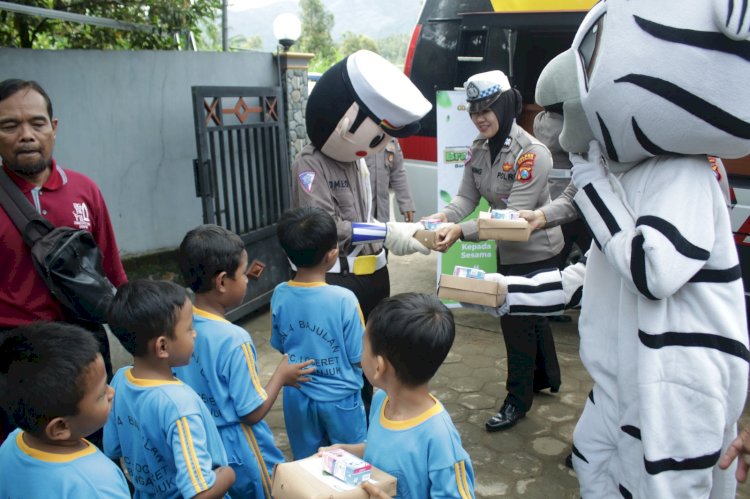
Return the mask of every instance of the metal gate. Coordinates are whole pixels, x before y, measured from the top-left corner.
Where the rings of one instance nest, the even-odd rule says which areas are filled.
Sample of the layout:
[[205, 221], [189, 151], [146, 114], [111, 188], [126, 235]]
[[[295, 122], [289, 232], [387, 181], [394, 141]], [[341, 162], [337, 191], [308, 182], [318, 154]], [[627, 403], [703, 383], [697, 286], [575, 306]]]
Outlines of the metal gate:
[[244, 303], [230, 312], [227, 317], [232, 321], [269, 303], [274, 286], [290, 277], [289, 265], [276, 237], [276, 223], [289, 205], [289, 178], [288, 151], [281, 89], [277, 87], [192, 87], [194, 116], [198, 157], [194, 162], [196, 195], [202, 199], [204, 222], [220, 225], [240, 235], [245, 243], [251, 264], [249, 285]]

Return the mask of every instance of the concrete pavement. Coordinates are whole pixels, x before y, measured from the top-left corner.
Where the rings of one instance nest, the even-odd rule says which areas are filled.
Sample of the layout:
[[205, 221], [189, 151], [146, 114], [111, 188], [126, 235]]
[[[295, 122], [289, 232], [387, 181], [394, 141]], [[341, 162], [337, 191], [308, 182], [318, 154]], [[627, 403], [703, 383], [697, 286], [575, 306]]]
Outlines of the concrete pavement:
[[[453, 418], [474, 465], [476, 494], [477, 498], [523, 498], [536, 499], [579, 498], [579, 491], [575, 473], [564, 465], [565, 456], [570, 452], [573, 429], [593, 383], [582, 365], [578, 355], [577, 312], [572, 312], [573, 321], [569, 323], [552, 323], [562, 375], [562, 385], [559, 393], [542, 392], [536, 396], [531, 411], [513, 428], [505, 432], [487, 433], [484, 428], [485, 421], [496, 411], [506, 395], [504, 384], [507, 371], [507, 360], [498, 319], [477, 311], [456, 309], [457, 336], [451, 352], [431, 384], [431, 390], [443, 403]], [[437, 255], [415, 255], [400, 257], [392, 256], [389, 263], [392, 294], [408, 291], [434, 292]], [[265, 307], [240, 323], [251, 333], [258, 352], [261, 381], [266, 383], [282, 356], [270, 347], [271, 318], [269, 310]], [[276, 437], [277, 445], [290, 457], [288, 442], [284, 428], [282, 405], [280, 399], [267, 417]], [[750, 499], [750, 484], [739, 487], [737, 498]], [[750, 424], [750, 412], [746, 410], [742, 423]]]

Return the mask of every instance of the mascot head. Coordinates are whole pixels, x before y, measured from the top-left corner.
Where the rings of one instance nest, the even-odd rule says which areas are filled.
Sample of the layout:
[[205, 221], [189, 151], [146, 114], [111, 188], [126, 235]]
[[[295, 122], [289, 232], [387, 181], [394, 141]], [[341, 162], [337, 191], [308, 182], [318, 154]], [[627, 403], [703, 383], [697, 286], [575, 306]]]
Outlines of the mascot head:
[[708, 154], [731, 159], [750, 154], [750, 12], [746, 1], [718, 0], [602, 0], [587, 14], [576, 35], [572, 47], [552, 60], [540, 75], [536, 92], [537, 103], [546, 107], [562, 104], [565, 118], [560, 143], [568, 152], [586, 152], [590, 138], [594, 138], [603, 145], [609, 158], [618, 162], [635, 162], [649, 157], [668, 154]]
[[306, 109], [306, 123], [307, 131], [313, 145], [325, 155], [342, 162], [350, 162], [381, 151], [387, 144], [389, 137], [406, 137], [419, 131], [419, 120], [430, 111], [431, 105], [405, 75], [390, 63], [375, 53], [361, 49], [334, 65], [322, 75], [310, 94]]

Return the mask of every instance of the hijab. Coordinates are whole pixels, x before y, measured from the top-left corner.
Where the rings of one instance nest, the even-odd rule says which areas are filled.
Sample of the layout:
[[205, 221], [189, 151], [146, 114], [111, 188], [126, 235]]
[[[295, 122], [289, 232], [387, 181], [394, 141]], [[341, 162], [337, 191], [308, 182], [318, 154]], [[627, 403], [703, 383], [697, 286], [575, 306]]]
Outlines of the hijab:
[[500, 96], [490, 107], [497, 119], [499, 124], [499, 129], [497, 133], [488, 140], [492, 162], [494, 163], [504, 144], [510, 133], [513, 124], [516, 118], [521, 114], [522, 106], [522, 97], [519, 91], [512, 87], [509, 91], [503, 92]]

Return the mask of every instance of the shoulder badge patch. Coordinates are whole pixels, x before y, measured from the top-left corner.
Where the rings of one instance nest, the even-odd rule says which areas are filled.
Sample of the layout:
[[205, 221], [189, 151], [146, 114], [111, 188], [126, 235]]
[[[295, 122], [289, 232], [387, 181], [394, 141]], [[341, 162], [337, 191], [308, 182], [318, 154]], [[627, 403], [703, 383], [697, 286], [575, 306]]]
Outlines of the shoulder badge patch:
[[516, 180], [520, 182], [526, 182], [532, 180], [532, 167], [523, 166], [518, 169], [516, 176]]
[[298, 179], [301, 185], [306, 192], [311, 193], [313, 189], [313, 183], [316, 175], [314, 171], [304, 171], [298, 174]]
[[536, 155], [535, 153], [527, 153], [522, 155], [518, 158], [517, 165], [518, 167], [516, 175], [516, 180], [522, 182], [526, 182], [531, 180], [533, 176], [533, 166], [535, 161]]

